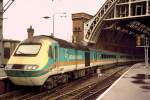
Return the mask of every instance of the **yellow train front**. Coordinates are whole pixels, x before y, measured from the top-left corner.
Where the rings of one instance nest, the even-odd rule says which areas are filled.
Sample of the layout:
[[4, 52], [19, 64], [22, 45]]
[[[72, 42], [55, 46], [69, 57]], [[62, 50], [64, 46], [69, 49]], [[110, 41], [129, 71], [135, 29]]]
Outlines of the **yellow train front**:
[[[116, 63], [120, 62], [124, 62], [133, 61], [132, 57], [129, 58], [131, 59], [125, 59], [128, 55], [99, 50], [90, 49], [87, 47], [82, 46], [73, 44], [59, 39], [47, 36], [35, 36], [31, 39], [27, 39], [21, 42], [16, 49], [9, 60], [7, 66], [6, 64], [5, 70], [9, 79], [15, 84], [17, 85], [32, 86], [41, 86], [46, 83], [48, 82], [53, 86], [57, 84], [61, 81], [61, 82], [65, 82], [70, 78], [75, 78], [85, 76], [86, 74], [93, 73], [96, 69], [98, 65], [116, 64]], [[121, 60], [121, 56], [125, 57]]]
[[47, 38], [38, 37], [34, 37], [32, 40], [28, 39], [27, 39], [20, 43], [14, 52], [9, 60], [7, 65], [5, 68], [5, 70], [9, 79], [15, 84], [18, 85], [27, 85], [31, 86], [42, 85], [48, 77], [51, 74], [49, 73], [51, 62], [52, 64], [52, 60], [49, 60], [49, 58], [48, 51], [52, 48], [50, 48], [52, 44], [55, 44], [55, 41], [52, 40]]

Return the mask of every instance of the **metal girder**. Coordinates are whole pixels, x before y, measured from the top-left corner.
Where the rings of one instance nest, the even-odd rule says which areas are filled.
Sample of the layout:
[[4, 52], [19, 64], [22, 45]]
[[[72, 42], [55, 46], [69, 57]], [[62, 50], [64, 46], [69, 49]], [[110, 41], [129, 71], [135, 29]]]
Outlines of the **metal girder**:
[[4, 6], [3, 8], [3, 12], [4, 14], [13, 3], [15, 0], [8, 0]]
[[84, 41], [89, 42], [95, 43], [99, 34], [98, 35], [97, 30], [101, 30], [103, 25], [102, 24], [103, 21], [107, 16], [115, 5], [116, 3], [120, 1], [121, 0], [107, 0], [104, 4], [100, 9], [96, 15], [90, 20], [84, 24], [84, 34], [85, 32], [84, 37]]
[[127, 26], [132, 29], [142, 34], [144, 34], [149, 37], [150, 37], [150, 28], [138, 21], [131, 21]]
[[91, 43], [96, 43], [98, 38], [101, 33], [101, 31], [104, 27], [103, 28], [104, 24], [105, 21], [114, 20], [127, 20], [139, 18], [146, 17], [150, 16], [150, 11], [149, 7], [150, 3], [150, 0], [107, 0], [97, 13], [93, 18], [84, 24], [84, 41]]
[[4, 57], [4, 50], [2, 42], [3, 40], [3, 18], [4, 20], [3, 15], [8, 9], [12, 4], [14, 1], [15, 0], [8, 0], [6, 3], [6, 5], [5, 3], [3, 7], [3, 0], [0, 0], [0, 6], [1, 4], [0, 10], [1, 14], [0, 15], [0, 64], [2, 64]]

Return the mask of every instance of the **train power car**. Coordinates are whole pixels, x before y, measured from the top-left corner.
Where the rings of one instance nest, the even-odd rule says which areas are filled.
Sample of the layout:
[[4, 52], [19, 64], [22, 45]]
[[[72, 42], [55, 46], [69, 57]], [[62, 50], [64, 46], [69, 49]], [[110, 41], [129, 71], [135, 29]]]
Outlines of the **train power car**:
[[27, 39], [21, 42], [17, 47], [8, 62], [5, 68], [5, 72], [6, 72], [8, 77], [15, 85], [32, 86], [41, 86], [49, 89], [61, 83], [64, 83], [68, 81], [68, 79], [75, 79], [87, 75], [85, 74], [93, 73], [98, 65], [113, 64], [120, 62], [126, 62], [134, 59], [131, 59], [135, 57], [131, 57], [130, 59], [123, 59], [121, 61], [121, 57], [126, 56], [128, 56], [127, 55], [119, 53], [115, 53], [106, 51], [90, 49], [87, 47], [74, 44], [70, 43], [66, 41], [48, 36], [42, 36], [35, 36], [31, 39]]

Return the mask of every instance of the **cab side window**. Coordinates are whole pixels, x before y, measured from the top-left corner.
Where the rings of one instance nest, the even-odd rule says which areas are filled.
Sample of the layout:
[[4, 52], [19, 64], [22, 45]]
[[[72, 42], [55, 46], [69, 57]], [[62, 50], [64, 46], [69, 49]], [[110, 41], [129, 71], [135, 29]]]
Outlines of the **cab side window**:
[[50, 58], [53, 58], [52, 49], [51, 45], [49, 48], [48, 55]]

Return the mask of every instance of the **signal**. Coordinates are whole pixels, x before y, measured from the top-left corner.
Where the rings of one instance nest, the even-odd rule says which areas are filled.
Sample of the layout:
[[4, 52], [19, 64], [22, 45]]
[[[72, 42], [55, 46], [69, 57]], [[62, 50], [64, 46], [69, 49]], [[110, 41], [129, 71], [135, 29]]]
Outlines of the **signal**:
[[138, 35], [136, 37], [136, 45], [139, 46], [141, 45], [141, 37], [142, 36]]

